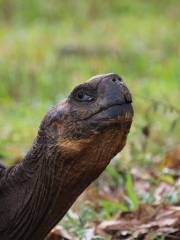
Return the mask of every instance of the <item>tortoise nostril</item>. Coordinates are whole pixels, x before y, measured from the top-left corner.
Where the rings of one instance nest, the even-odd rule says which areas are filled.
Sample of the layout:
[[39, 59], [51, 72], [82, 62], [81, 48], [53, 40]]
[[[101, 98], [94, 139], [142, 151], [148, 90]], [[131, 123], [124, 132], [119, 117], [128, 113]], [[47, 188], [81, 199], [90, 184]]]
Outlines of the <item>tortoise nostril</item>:
[[115, 82], [118, 80], [115, 78], [113, 78], [112, 81]]
[[112, 78], [112, 82], [115, 82], [113, 83], [118, 82], [122, 82], [122, 78], [118, 76], [119, 77], [114, 77]]
[[121, 77], [117, 77], [117, 78], [121, 83], [122, 79]]

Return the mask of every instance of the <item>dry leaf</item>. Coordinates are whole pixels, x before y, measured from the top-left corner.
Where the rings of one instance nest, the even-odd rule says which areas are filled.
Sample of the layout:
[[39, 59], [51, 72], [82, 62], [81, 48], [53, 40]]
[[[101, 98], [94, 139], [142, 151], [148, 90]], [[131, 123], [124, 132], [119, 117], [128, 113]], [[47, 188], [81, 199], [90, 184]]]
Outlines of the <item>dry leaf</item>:
[[45, 240], [74, 240], [76, 239], [71, 236], [70, 235], [62, 226], [57, 225], [49, 234]]
[[[97, 229], [106, 233], [113, 236], [113, 239], [135, 239], [143, 236], [143, 239], [152, 239], [152, 236], [162, 235], [175, 234], [180, 228], [180, 207], [175, 207], [166, 205], [165, 203], [161, 205], [152, 206], [148, 205], [141, 205], [137, 211], [133, 213], [124, 213], [120, 214], [118, 219], [116, 219], [109, 221], [105, 221], [98, 225]], [[127, 238], [123, 238], [126, 236], [123, 234], [126, 234]]]

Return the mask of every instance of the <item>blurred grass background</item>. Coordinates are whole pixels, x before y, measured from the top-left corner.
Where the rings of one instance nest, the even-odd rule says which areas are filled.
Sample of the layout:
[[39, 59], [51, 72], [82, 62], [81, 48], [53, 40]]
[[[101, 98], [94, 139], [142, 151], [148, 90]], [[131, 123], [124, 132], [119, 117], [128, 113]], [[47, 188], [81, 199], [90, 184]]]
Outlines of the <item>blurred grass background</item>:
[[[179, 42], [180, 36], [180, 0], [153, 0], [149, 1], [143, 0], [105, 0], [76, 1], [46, 0], [0, 0], [0, 159], [9, 164], [22, 158], [30, 146], [43, 116], [50, 106], [68, 95], [69, 91], [77, 84], [86, 80], [93, 75], [111, 72], [115, 72], [123, 76], [133, 95], [135, 113], [135, 117], [131, 132], [126, 147], [121, 155], [121, 159], [116, 161], [106, 170], [106, 182], [102, 181], [102, 185], [111, 185], [111, 179], [116, 188], [122, 184], [122, 178], [119, 173], [124, 167], [128, 173], [135, 166], [144, 166], [156, 169], [156, 164], [164, 161], [165, 156], [168, 151], [175, 148], [180, 142], [180, 46]], [[103, 206], [107, 213], [117, 212], [118, 208], [127, 208], [121, 205], [116, 206], [105, 202]], [[134, 206], [137, 206], [137, 200], [129, 177], [129, 186], [126, 190], [134, 201]], [[147, 196], [143, 196], [143, 201], [150, 202], [152, 197], [151, 193]], [[180, 198], [175, 198], [174, 202], [178, 202]], [[82, 225], [78, 228], [82, 231]]]
[[[1, 131], [0, 138], [0, 150], [1, 158], [12, 160], [23, 156], [35, 136], [41, 118], [50, 106], [67, 95], [70, 90], [77, 84], [96, 74], [111, 72], [115, 72], [123, 76], [133, 94], [136, 117], [130, 139], [133, 143], [133, 147], [138, 154], [132, 157], [141, 160], [151, 159], [151, 155], [162, 153], [168, 148], [179, 140], [180, 132], [178, 126], [174, 127], [178, 122], [180, 108], [178, 103], [180, 98], [180, 73], [179, 69], [180, 63], [179, 50], [180, 29], [179, 12], [180, 4], [179, 0], [146, 1], [144, 0], [100, 1], [91, 0], [87, 2], [80, 0], [74, 1], [70, 0], [64, 1], [54, 0], [50, 1], [44, 0], [17, 1], [9, 0], [0, 0], [0, 127]], [[139, 143], [141, 136], [140, 129], [151, 125], [154, 130], [148, 157], [143, 156]], [[159, 141], [158, 146], [155, 140]], [[174, 132], [170, 132], [173, 127]]]
[[0, 0], [0, 109], [0, 158], [9, 163], [22, 158], [29, 147], [35, 135], [41, 119], [50, 106], [60, 99], [64, 98], [75, 85], [86, 80], [93, 75], [110, 72], [115, 72], [123, 76], [133, 95], [135, 111], [135, 119], [126, 149], [121, 162], [129, 166], [139, 163], [143, 165], [151, 166], [155, 162], [162, 161], [165, 153], [179, 143], [180, 133], [180, 125], [179, 121], [180, 109], [179, 103], [180, 97], [180, 47], [179, 43], [180, 35], [180, 4], [179, 0], [146, 1], [144, 0], [100, 1], [91, 0], [87, 2], [82, 0], [73, 1], [45, 0], [16, 1], [10, 0]]

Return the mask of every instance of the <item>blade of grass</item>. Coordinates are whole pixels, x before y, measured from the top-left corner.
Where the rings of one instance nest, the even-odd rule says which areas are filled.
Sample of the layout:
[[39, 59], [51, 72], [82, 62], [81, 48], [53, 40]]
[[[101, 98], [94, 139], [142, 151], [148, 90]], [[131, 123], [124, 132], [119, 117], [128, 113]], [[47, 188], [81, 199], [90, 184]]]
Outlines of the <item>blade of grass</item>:
[[136, 210], [138, 207], [138, 200], [134, 187], [132, 178], [131, 174], [128, 173], [126, 177], [126, 187], [127, 191], [131, 204], [131, 206], [132, 210]]

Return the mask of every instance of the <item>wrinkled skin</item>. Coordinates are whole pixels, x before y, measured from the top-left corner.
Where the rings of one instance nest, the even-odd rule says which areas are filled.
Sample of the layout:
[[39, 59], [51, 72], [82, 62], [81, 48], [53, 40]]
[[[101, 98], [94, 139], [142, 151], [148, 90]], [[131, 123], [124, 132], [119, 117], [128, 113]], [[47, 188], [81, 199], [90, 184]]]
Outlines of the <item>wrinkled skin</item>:
[[66, 213], [76, 199], [89, 184], [97, 178], [106, 167], [114, 156], [121, 151], [125, 144], [127, 135], [131, 125], [133, 117], [133, 110], [131, 104], [132, 100], [129, 91], [118, 75], [114, 74], [107, 74], [94, 77], [87, 82], [76, 87], [65, 101], [58, 104], [47, 113], [40, 126], [38, 134], [31, 149], [27, 154], [23, 161], [15, 166], [8, 168], [0, 167], [0, 240], [39, 240], [44, 239], [48, 233]]

